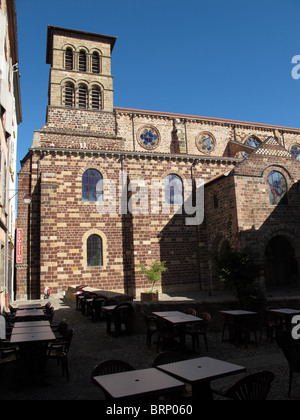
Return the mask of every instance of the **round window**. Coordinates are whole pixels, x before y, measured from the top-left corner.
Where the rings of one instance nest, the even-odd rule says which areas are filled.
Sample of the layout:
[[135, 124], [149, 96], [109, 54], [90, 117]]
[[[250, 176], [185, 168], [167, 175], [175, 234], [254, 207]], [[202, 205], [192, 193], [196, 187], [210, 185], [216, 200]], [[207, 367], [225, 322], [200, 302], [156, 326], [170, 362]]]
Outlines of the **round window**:
[[160, 142], [160, 138], [159, 133], [157, 129], [151, 126], [145, 126], [139, 130], [138, 135], [138, 143], [144, 148], [148, 150], [153, 150], [158, 147], [158, 146]]
[[202, 133], [196, 137], [196, 145], [199, 151], [203, 153], [210, 153], [214, 150], [215, 146], [215, 140], [213, 136], [209, 133]]

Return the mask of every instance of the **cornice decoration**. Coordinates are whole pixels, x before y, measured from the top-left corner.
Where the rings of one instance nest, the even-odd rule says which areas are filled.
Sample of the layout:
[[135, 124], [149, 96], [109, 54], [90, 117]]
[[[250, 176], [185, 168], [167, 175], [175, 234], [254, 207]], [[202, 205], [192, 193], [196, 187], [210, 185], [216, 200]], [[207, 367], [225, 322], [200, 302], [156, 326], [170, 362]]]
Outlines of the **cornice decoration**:
[[111, 158], [120, 159], [124, 157], [128, 159], [155, 160], [178, 161], [197, 163], [201, 161], [208, 161], [212, 163], [236, 164], [241, 162], [243, 159], [228, 157], [205, 156], [185, 155], [176, 155], [144, 152], [122, 151], [97, 150], [79, 149], [51, 148], [38, 147], [29, 149], [31, 153], [41, 156], [53, 155], [81, 156], [101, 156]]
[[241, 129], [249, 129], [259, 131], [272, 131], [276, 130], [280, 133], [289, 133], [300, 134], [300, 128], [294, 128], [271, 125], [251, 122], [240, 121], [221, 119], [208, 117], [194, 116], [164, 112], [152, 111], [141, 110], [122, 108], [115, 107], [114, 110], [117, 115], [133, 115], [133, 113], [135, 117], [142, 117], [147, 118], [152, 117], [171, 120], [178, 119], [187, 122], [196, 122], [204, 124], [218, 125], [223, 126], [228, 126], [232, 128]]

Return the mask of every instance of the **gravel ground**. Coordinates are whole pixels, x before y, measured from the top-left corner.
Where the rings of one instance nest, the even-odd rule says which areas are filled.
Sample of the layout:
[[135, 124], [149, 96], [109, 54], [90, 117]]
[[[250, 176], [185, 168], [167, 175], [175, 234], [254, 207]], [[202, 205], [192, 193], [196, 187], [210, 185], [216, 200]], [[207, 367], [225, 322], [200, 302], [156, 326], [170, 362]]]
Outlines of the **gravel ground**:
[[[5, 368], [0, 386], [0, 400], [104, 400], [103, 393], [89, 380], [93, 368], [100, 362], [107, 359], [121, 359], [128, 362], [138, 369], [150, 367], [156, 354], [156, 349], [154, 343], [149, 350], [145, 343], [146, 339], [145, 334], [135, 335], [123, 335], [117, 338], [106, 335], [106, 323], [102, 321], [94, 323], [75, 309], [74, 304], [69, 301], [65, 304], [61, 299], [51, 300], [56, 310], [53, 325], [66, 318], [75, 332], [69, 356], [70, 381], [69, 382], [62, 376], [60, 367], [55, 360], [49, 360], [46, 367], [45, 384], [41, 385], [35, 384], [21, 384], [18, 380], [18, 371], [12, 366]], [[221, 343], [221, 333], [208, 332], [209, 352], [206, 352], [204, 342], [196, 354], [191, 353], [185, 354], [186, 358], [208, 356], [241, 365], [247, 368], [247, 374], [262, 370], [269, 370], [274, 373], [275, 378], [269, 398], [271, 400], [287, 400], [288, 382], [289, 373], [286, 361], [281, 351], [275, 343], [269, 343], [264, 337], [258, 347], [254, 344], [250, 344], [247, 350], [242, 346], [237, 348], [229, 343]], [[242, 376], [238, 375], [213, 382], [213, 388], [225, 389]], [[300, 375], [295, 375], [292, 391], [292, 400], [300, 400]]]

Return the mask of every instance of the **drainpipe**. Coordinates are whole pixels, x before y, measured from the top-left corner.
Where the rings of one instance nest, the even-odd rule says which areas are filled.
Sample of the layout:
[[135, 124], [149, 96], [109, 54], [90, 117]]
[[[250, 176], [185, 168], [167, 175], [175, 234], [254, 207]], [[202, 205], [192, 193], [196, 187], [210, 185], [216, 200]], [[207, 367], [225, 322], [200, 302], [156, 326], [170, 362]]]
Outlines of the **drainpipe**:
[[[199, 232], [197, 224], [195, 227], [196, 231], [197, 249], [197, 264], [198, 278], [199, 282], [200, 290], [202, 290], [202, 284], [200, 268], [200, 258], [199, 239]], [[192, 189], [192, 194], [196, 193], [196, 185], [194, 181], [194, 168], [196, 165], [197, 164], [196, 161], [194, 161], [191, 167], [191, 171]]]

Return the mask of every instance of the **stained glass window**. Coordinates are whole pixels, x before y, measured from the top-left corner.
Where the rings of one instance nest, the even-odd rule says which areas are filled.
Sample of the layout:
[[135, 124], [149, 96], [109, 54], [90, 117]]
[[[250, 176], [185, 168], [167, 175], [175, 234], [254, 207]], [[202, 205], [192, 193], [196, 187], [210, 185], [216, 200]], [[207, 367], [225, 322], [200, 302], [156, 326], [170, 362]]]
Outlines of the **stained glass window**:
[[296, 160], [300, 161], [300, 146], [296, 145], [294, 145], [293, 147], [292, 145], [291, 152], [292, 155]]
[[215, 141], [212, 135], [208, 133], [201, 133], [196, 139], [196, 145], [199, 151], [200, 151], [203, 153], [210, 153], [214, 150], [215, 146]]
[[155, 149], [159, 144], [160, 140], [158, 131], [153, 127], [144, 127], [139, 133], [138, 137], [138, 141], [141, 146], [146, 149], [151, 150]]
[[177, 175], [173, 174], [169, 174], [165, 179], [165, 200], [166, 204], [173, 205], [182, 205], [183, 203], [183, 186], [181, 178]]
[[280, 172], [276, 171], [272, 171], [269, 175], [267, 180], [268, 186], [268, 190], [270, 202], [271, 205], [278, 205], [279, 203], [283, 204], [287, 204], [287, 183], [285, 177]]
[[102, 238], [96, 234], [92, 234], [87, 240], [87, 266], [90, 267], [102, 267], [103, 265], [103, 255]]
[[82, 175], [82, 202], [95, 202], [103, 200], [103, 178], [100, 172], [94, 169], [89, 169]]
[[[254, 136], [251, 136], [246, 140], [244, 144], [251, 147], [256, 148], [258, 148], [260, 146], [261, 142], [259, 139]], [[248, 155], [248, 153], [246, 152], [242, 152], [243, 157], [247, 157]]]

